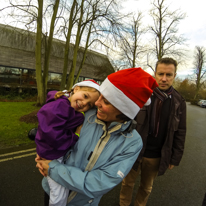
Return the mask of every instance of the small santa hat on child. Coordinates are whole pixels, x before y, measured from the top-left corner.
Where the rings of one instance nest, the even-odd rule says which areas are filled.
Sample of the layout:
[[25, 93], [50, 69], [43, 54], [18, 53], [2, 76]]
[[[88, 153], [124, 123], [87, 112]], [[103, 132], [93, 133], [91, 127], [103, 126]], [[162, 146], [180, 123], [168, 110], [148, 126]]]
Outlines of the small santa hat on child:
[[143, 70], [139, 67], [140, 68], [133, 68], [121, 70], [117, 72], [110, 74], [103, 82], [100, 87], [100, 91], [103, 96], [115, 107], [124, 114], [131, 119], [135, 119], [134, 118], [142, 107], [146, 104], [149, 105], [151, 101], [150, 102], [150, 97], [154, 90], [158, 85], [155, 79], [149, 74]]
[[76, 87], [77, 86], [83, 86], [95, 88], [96, 90], [100, 91], [100, 86], [95, 80], [91, 79], [87, 79], [87, 80], [82, 81], [75, 84], [72, 88], [72, 89]]

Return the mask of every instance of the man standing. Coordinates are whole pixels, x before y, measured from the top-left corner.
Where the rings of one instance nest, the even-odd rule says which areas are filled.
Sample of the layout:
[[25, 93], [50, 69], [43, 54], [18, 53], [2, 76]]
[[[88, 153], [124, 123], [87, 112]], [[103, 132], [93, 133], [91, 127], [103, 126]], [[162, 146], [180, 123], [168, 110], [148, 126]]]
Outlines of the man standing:
[[186, 132], [186, 103], [182, 96], [172, 87], [173, 82], [176, 75], [177, 63], [173, 58], [162, 58], [156, 63], [155, 74], [155, 78], [159, 86], [155, 89], [151, 98], [151, 104], [142, 108], [136, 117], [137, 125], [137, 130], [141, 136], [143, 141], [143, 148], [138, 158], [130, 172], [123, 180], [120, 195], [120, 206], [129, 206], [131, 202], [133, 190], [137, 176], [141, 173], [141, 179], [137, 194], [136, 194], [134, 206], [145, 206], [152, 190], [153, 182], [157, 175], [163, 175], [168, 168], [171, 169], [175, 166], [178, 166], [181, 160], [183, 154]]

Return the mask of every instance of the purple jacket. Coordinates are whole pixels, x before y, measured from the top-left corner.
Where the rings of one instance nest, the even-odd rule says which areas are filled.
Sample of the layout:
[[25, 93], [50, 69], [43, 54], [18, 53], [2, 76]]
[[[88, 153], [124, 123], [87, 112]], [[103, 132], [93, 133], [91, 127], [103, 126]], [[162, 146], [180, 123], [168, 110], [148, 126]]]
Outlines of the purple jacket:
[[84, 120], [84, 116], [81, 112], [76, 112], [71, 106], [69, 101], [65, 95], [56, 100], [55, 101], [54, 96], [57, 91], [50, 91], [47, 96], [47, 100], [45, 105], [38, 111], [37, 115], [39, 123], [37, 133], [35, 138], [37, 154], [41, 157], [50, 160], [56, 159], [66, 154], [69, 148], [74, 145], [78, 141], [78, 137], [75, 133], [76, 127], [82, 124]]

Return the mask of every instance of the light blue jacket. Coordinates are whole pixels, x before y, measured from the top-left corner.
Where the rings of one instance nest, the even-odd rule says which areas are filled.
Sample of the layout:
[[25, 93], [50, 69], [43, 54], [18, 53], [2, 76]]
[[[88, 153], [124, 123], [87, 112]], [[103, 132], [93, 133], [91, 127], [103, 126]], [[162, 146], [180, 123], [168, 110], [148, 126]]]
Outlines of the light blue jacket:
[[[66, 206], [97, 206], [102, 196], [121, 182], [131, 169], [142, 148], [142, 141], [140, 136], [135, 129], [130, 132], [124, 132], [129, 126], [131, 122], [120, 123], [116, 122], [111, 123], [108, 129], [106, 129], [106, 125], [101, 121], [96, 118], [96, 109], [86, 111], [84, 125], [81, 130], [80, 137], [78, 141], [75, 145], [65, 156], [65, 164], [61, 164], [56, 160], [51, 161], [49, 164], [49, 175], [52, 179], [70, 190], [70, 198], [72, 194], [71, 191], [75, 191], [78, 193], [74, 197]], [[89, 160], [95, 159], [96, 154], [98, 158], [93, 167], [89, 169], [91, 171], [85, 171]], [[46, 178], [43, 178], [42, 184], [45, 191], [49, 194], [49, 187]], [[108, 141], [103, 148], [102, 152], [99, 152], [99, 148], [103, 145], [106, 138]], [[98, 142], [99, 146], [96, 146]]]

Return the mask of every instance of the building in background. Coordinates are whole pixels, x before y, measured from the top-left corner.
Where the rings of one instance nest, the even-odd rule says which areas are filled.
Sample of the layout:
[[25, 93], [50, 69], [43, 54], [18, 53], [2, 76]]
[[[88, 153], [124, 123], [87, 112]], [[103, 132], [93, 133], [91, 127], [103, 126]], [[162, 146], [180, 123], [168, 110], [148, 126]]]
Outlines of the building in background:
[[[35, 58], [35, 33], [24, 30], [6, 25], [0, 24], [0, 86], [3, 87], [36, 88]], [[88, 50], [86, 60], [79, 78], [78, 81], [80, 81], [91, 78], [95, 80], [100, 83], [106, 78], [108, 74], [109, 74], [115, 71], [108, 59], [106, 55], [101, 54], [94, 51]], [[59, 89], [60, 84], [62, 76], [65, 42], [55, 39], [54, 38], [53, 42], [51, 55], [49, 68], [48, 81], [48, 89]], [[77, 74], [83, 54], [84, 48], [80, 48], [78, 54], [77, 66], [75, 72]], [[74, 45], [71, 44], [70, 47], [69, 57], [68, 68], [70, 68], [72, 63], [73, 51]], [[42, 51], [42, 55], [45, 53]]]

